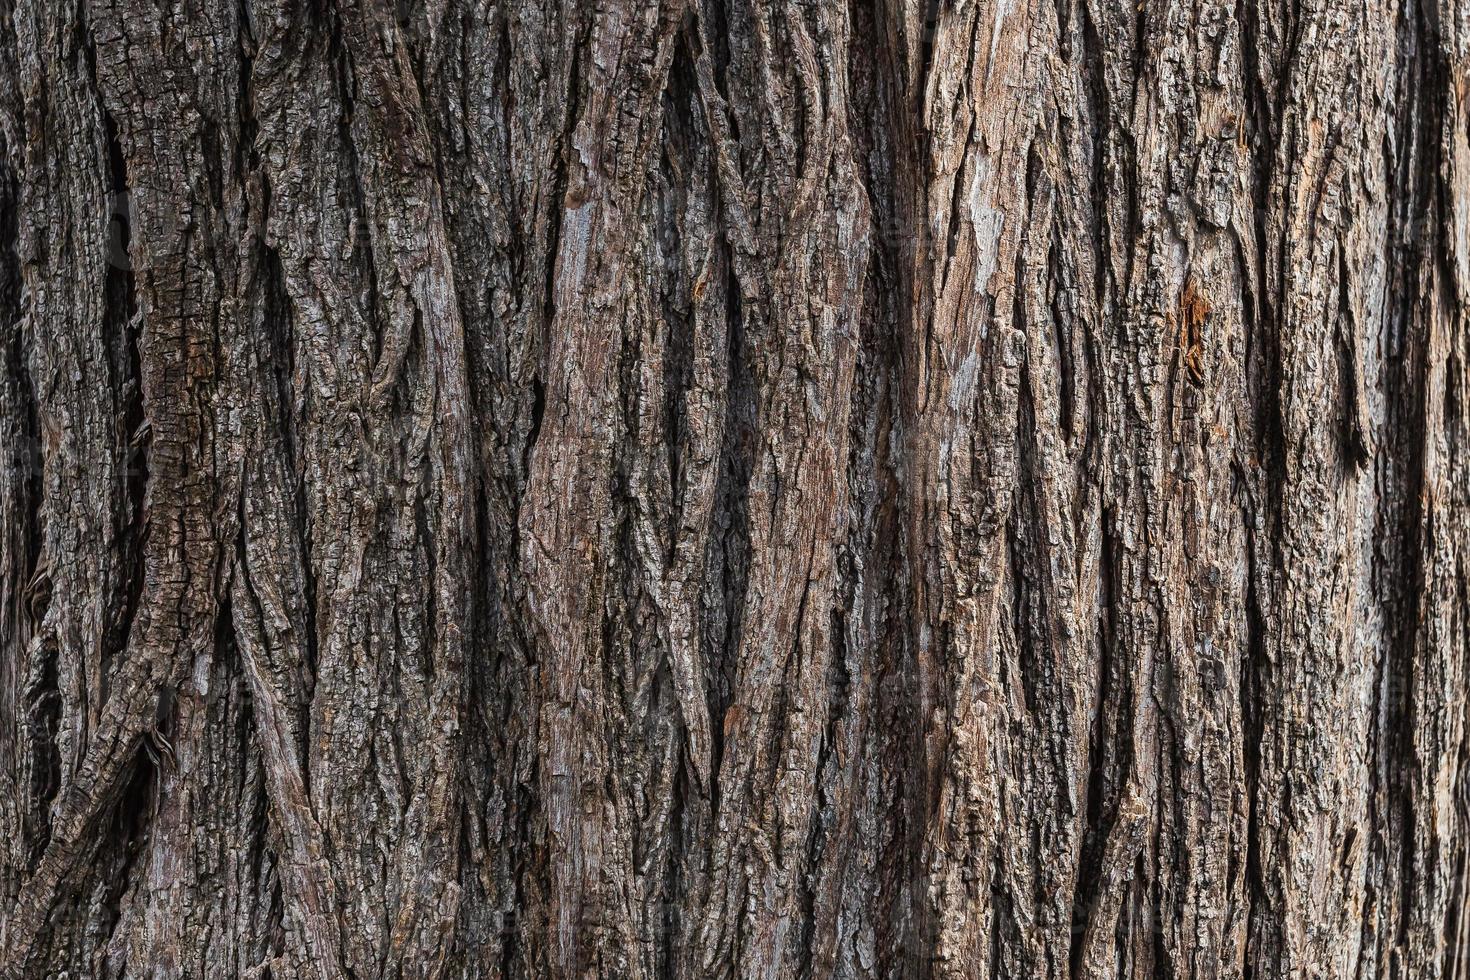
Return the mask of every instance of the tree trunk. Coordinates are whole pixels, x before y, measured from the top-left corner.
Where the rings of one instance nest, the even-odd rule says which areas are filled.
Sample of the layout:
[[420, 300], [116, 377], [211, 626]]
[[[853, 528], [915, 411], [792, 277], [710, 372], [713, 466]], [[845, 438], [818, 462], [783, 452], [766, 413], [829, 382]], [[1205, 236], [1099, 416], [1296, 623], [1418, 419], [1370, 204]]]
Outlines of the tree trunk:
[[0, 976], [11, 978], [1466, 978], [1470, 959], [1470, 0], [880, 0], [604, 0], [0, 1]]

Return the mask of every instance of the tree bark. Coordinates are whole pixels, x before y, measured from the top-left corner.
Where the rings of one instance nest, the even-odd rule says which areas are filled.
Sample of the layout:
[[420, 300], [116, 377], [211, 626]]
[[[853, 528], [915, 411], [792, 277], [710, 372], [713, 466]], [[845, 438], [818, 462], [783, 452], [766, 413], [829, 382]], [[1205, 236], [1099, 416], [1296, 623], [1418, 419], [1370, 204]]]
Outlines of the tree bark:
[[1465, 0], [878, 0], [432, 0], [0, 1], [0, 977], [197, 978], [1467, 978], [1470, 964], [1470, 12]]

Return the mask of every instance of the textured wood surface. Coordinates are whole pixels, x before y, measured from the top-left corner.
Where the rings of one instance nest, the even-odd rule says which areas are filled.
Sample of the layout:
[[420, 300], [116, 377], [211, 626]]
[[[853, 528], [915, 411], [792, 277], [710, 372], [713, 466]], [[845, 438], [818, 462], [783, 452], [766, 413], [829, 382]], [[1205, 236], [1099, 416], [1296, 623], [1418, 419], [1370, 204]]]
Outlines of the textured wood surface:
[[0, 0], [0, 978], [253, 978], [1466, 978], [1470, 956], [1470, 8], [1464, 0], [598, 0], [78, 0]]

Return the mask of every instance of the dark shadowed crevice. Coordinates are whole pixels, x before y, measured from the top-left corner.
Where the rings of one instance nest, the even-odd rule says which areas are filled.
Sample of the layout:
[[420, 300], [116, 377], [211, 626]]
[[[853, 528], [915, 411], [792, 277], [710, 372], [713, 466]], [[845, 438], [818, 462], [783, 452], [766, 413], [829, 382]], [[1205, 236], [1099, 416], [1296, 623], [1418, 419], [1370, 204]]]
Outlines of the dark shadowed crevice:
[[127, 166], [114, 117], [104, 111], [103, 122], [108, 166], [109, 214], [106, 248], [106, 273], [104, 281], [103, 338], [108, 347], [119, 436], [123, 441], [119, 449], [124, 492], [119, 499], [114, 518], [121, 564], [121, 602], [108, 604], [116, 611], [108, 623], [103, 653], [103, 691], [105, 697], [108, 660], [126, 647], [133, 619], [141, 601], [144, 572], [142, 552], [145, 535], [151, 429], [145, 410], [142, 386], [142, 319], [139, 315], [131, 223], [132, 219]]
[[[739, 31], [734, 28], [731, 7], [737, 4], [739, 0], [696, 0], [697, 6], [694, 15], [697, 20], [704, 22], [707, 28], [699, 36], [709, 44], [715, 90], [720, 99], [728, 102], [731, 97], [729, 72], [733, 57], [731, 42], [739, 37]], [[732, 113], [730, 120], [731, 134], [737, 143], [739, 139], [737, 123]]]
[[[238, 71], [237, 111], [239, 131], [235, 147], [234, 173], [243, 180], [261, 170], [261, 160], [257, 143], [260, 127], [255, 111], [254, 77], [257, 39], [252, 0], [239, 0], [237, 11], [238, 33]], [[269, 211], [268, 203], [255, 218], [263, 226]], [[259, 173], [261, 180], [265, 180], [265, 174]]]
[[[1401, 178], [1393, 184], [1388, 210], [1389, 277], [1383, 387], [1388, 408], [1383, 443], [1395, 447], [1382, 462], [1380, 493], [1385, 505], [1376, 532], [1383, 552], [1374, 591], [1383, 614], [1385, 646], [1376, 684], [1375, 774], [1379, 789], [1373, 814], [1377, 832], [1370, 841], [1385, 872], [1385, 889], [1396, 891], [1397, 920], [1379, 925], [1390, 948], [1405, 949], [1419, 911], [1420, 876], [1436, 874], [1434, 853], [1423, 854], [1416, 830], [1416, 808], [1435, 804], [1419, 798], [1420, 752], [1439, 750], [1432, 742], [1421, 746], [1420, 694], [1415, 687], [1416, 664], [1422, 664], [1430, 641], [1425, 614], [1436, 536], [1445, 533], [1425, 498], [1435, 427], [1430, 404], [1432, 318], [1436, 316], [1437, 274], [1451, 275], [1441, 264], [1447, 250], [1439, 217], [1442, 213], [1443, 99], [1449, 89], [1435, 12], [1419, 2], [1404, 7], [1398, 25], [1399, 52], [1404, 65], [1396, 81], [1394, 130], [1399, 137], [1391, 167]], [[1423, 694], [1433, 711], [1433, 691]]]
[[[247, 866], [258, 889], [256, 910], [259, 946], [253, 962], [264, 964], [271, 958], [282, 956], [286, 951], [287, 922], [279, 872], [280, 862], [272, 846], [272, 832], [269, 825], [269, 798], [264, 777], [258, 777], [251, 805], [249, 858]], [[265, 764], [257, 752], [253, 757], [253, 764], [263, 770]], [[270, 980], [271, 976], [268, 965], [260, 975], [261, 980]], [[253, 722], [253, 705], [249, 712]]]
[[[274, 383], [270, 394], [274, 410], [269, 419], [271, 432], [279, 434], [295, 501], [297, 527], [303, 538], [303, 555], [308, 576], [312, 574], [310, 539], [311, 533], [305, 486], [306, 463], [300, 413], [306, 406], [297, 404], [297, 332], [293, 305], [286, 286], [283, 266], [277, 249], [258, 240], [257, 267], [260, 284], [261, 314], [266, 333], [270, 378]], [[307, 589], [310, 606], [314, 610], [315, 583], [309, 580]], [[268, 207], [269, 188], [262, 182], [266, 198], [263, 206]], [[301, 394], [308, 395], [311, 389], [306, 386]]]
[[[1259, 591], [1263, 582], [1263, 572], [1258, 568], [1260, 547], [1255, 529], [1257, 523], [1259, 502], [1250, 489], [1255, 483], [1254, 477], [1242, 472], [1238, 462], [1234, 467], [1236, 495], [1239, 499], [1246, 536], [1245, 612], [1246, 630], [1246, 647], [1238, 681], [1242, 731], [1242, 749], [1247, 818], [1244, 877], [1248, 896], [1247, 917], [1252, 918], [1255, 910], [1267, 902], [1267, 887], [1260, 857], [1257, 787], [1260, 769], [1263, 725], [1256, 699], [1261, 683], [1259, 678], [1267, 662], [1267, 615]], [[1245, 972], [1248, 977], [1254, 969], [1255, 956], [1246, 956]], [[1253, 929], [1248, 921], [1246, 934], [1253, 937]]]
[[[562, 95], [565, 101], [565, 114], [554, 144], [558, 149], [552, 172], [547, 177], [543, 194], [548, 213], [540, 305], [543, 322], [548, 326], [556, 322], [558, 260], [572, 174], [571, 156], [577, 152], [571, 143], [580, 111], [582, 91], [578, 76], [585, 40], [585, 25], [578, 25], [576, 36], [571, 40], [567, 78]], [[552, 373], [551, 366], [545, 363], [551, 349], [550, 343], [543, 343], [531, 383], [530, 422], [521, 455], [522, 468], [519, 483], [522, 492], [529, 483], [546, 407], [545, 377]], [[520, 530], [518, 520], [511, 534], [518, 554], [520, 550]]]
[[[1016, 654], [1024, 702], [1028, 714], [1034, 718], [1040, 706], [1037, 689], [1044, 683], [1044, 665], [1035, 648], [1047, 618], [1044, 584], [1035, 580], [1041, 563], [1039, 535], [1027, 533], [1027, 529], [1040, 528], [1044, 513], [1038, 498], [1042, 465], [1036, 442], [1037, 427], [1036, 394], [1030, 353], [1020, 355], [1018, 368], [1014, 450], [1017, 479], [1004, 531], [1010, 562], [1012, 624], [1017, 647]], [[1012, 322], [1016, 329], [1025, 331], [1027, 323], [1025, 250], [1016, 250]], [[1028, 221], [1035, 191], [1035, 168], [1028, 168], [1026, 217]], [[1035, 162], [1033, 146], [1030, 157]]]
[[[298, 605], [303, 615], [300, 640], [303, 657], [302, 701], [309, 705], [316, 685], [318, 661], [318, 586], [314, 559], [315, 533], [306, 485], [307, 468], [301, 412], [296, 396], [297, 342], [294, 308], [287, 289], [279, 252], [257, 235], [255, 265], [257, 279], [256, 294], [264, 335], [265, 403], [263, 407], [265, 429], [279, 439], [282, 463], [279, 472], [289, 504], [290, 532], [298, 541], [301, 588]], [[306, 787], [310, 788], [310, 754], [304, 741], [307, 735], [304, 725], [298, 750]], [[262, 178], [263, 209], [268, 208], [269, 188]], [[239, 520], [242, 529], [247, 519], [242, 508]], [[303, 389], [303, 396], [310, 392], [309, 386]]]
[[542, 376], [539, 372], [531, 378], [530, 387], [531, 396], [530, 415], [525, 441], [522, 450], [522, 477], [526, 477], [530, 472], [532, 456], [540, 436], [546, 409], [546, 386]]
[[685, 467], [683, 456], [690, 443], [688, 395], [694, 382], [695, 333], [691, 306], [698, 301], [691, 286], [684, 281], [678, 260], [688, 246], [682, 239], [682, 223], [676, 212], [686, 208], [686, 172], [700, 164], [706, 135], [700, 125], [699, 91], [690, 31], [680, 31], [663, 95], [664, 125], [664, 151], [660, 158], [661, 184], [670, 199], [656, 208], [661, 217], [655, 228], [660, 253], [664, 258], [664, 275], [660, 277], [661, 306], [667, 330], [662, 389], [664, 439], [672, 503], [671, 531], [682, 525], [684, 497], [681, 486]]
[[1366, 416], [1367, 406], [1363, 404], [1361, 356], [1353, 333], [1357, 326], [1353, 319], [1348, 290], [1352, 282], [1345, 250], [1340, 243], [1335, 248], [1337, 259], [1337, 304], [1333, 335], [1334, 353], [1338, 366], [1338, 384], [1340, 408], [1340, 439], [1345, 470], [1366, 467], [1372, 456], [1372, 440]]
[[102, 915], [96, 926], [113, 936], [121, 923], [123, 910], [131, 901], [129, 893], [141, 871], [140, 865], [148, 856], [156, 808], [157, 781], [153, 769], [145, 765], [134, 765], [129, 775], [107, 826], [92, 845], [91, 874], [103, 884], [99, 890], [103, 899], [97, 904]]
[[[0, 592], [5, 597], [0, 608], [0, 718], [0, 732], [16, 731], [24, 651], [34, 630], [44, 616], [50, 597], [49, 584], [36, 574], [43, 539], [39, 516], [42, 495], [40, 427], [37, 399], [28, 364], [28, 347], [21, 320], [22, 284], [18, 248], [19, 184], [9, 163], [6, 137], [0, 132], [0, 359], [0, 445], [3, 449], [0, 478]], [[14, 772], [18, 747], [9, 738], [0, 738], [0, 766]]]
[[1063, 297], [1070, 285], [1063, 281], [1060, 234], [1054, 222], [1047, 254], [1048, 311], [1051, 325], [1051, 337], [1056, 355], [1058, 384], [1057, 405], [1061, 434], [1069, 445], [1076, 439], [1077, 357], [1073, 347], [1075, 331], [1067, 329], [1074, 322], [1074, 312], [1063, 305]]
[[[1246, 642], [1238, 683], [1242, 730], [1242, 749], [1247, 826], [1244, 874], [1249, 901], [1247, 905], [1247, 934], [1254, 941], [1256, 912], [1268, 905], [1267, 883], [1261, 860], [1259, 779], [1265, 724], [1260, 698], [1266, 687], [1266, 673], [1269, 668], [1269, 593], [1273, 576], [1270, 564], [1274, 559], [1268, 522], [1274, 527], [1278, 505], [1261, 499], [1267, 493], [1274, 502], [1280, 495], [1270, 491], [1262, 478], [1262, 453], [1269, 451], [1261, 432], [1275, 432], [1279, 443], [1279, 420], [1274, 411], [1258, 414], [1254, 429], [1258, 438], [1254, 459], [1236, 460], [1233, 466], [1235, 488], [1245, 535], [1245, 606]], [[1262, 324], [1256, 302], [1259, 294], [1246, 290], [1243, 296], [1244, 319], [1254, 340], [1246, 356], [1272, 350], [1261, 338]], [[1254, 975], [1256, 955], [1245, 956], [1245, 977]], [[1248, 362], [1247, 368], [1254, 377], [1262, 367]], [[1269, 398], [1277, 398], [1272, 388]]]
[[[808, 972], [818, 967], [817, 951], [834, 937], [818, 933], [819, 889], [829, 874], [841, 881], [848, 851], [844, 849], [835, 854], [835, 868], [822, 859], [847, 824], [848, 812], [836, 812], [833, 805], [842, 806], [850, 801], [842, 792], [853, 773], [834, 768], [834, 756], [839, 753], [844, 730], [848, 725], [861, 723], [854, 716], [855, 683], [863, 683], [850, 672], [849, 658], [862, 655], [849, 644], [852, 600], [857, 590], [857, 576], [852, 564], [850, 550], [856, 539], [855, 534], [837, 555], [837, 579], [843, 584], [833, 592], [839, 599], [829, 611], [830, 657], [822, 686], [824, 719], [812, 768], [816, 789], [804, 855], [806, 866], [797, 891], [802, 917], [794, 947], [803, 952]], [[857, 766], [856, 760], [847, 760], [847, 766]]]
[[[1242, 499], [1246, 546], [1246, 660], [1241, 666], [1240, 691], [1247, 820], [1245, 877], [1249, 897], [1246, 932], [1250, 946], [1244, 964], [1245, 977], [1252, 978], [1279, 954], [1274, 948], [1273, 891], [1263, 864], [1260, 818], [1265, 802], [1261, 796], [1276, 789], [1259, 785], [1264, 745], [1274, 684], [1270, 655], [1277, 573], [1282, 559], [1279, 542], [1282, 490], [1286, 483], [1285, 436], [1281, 402], [1282, 372], [1281, 327], [1277, 309], [1284, 284], [1270, 281], [1270, 249], [1284, 247], [1272, 238], [1269, 221], [1277, 194], [1273, 182], [1285, 86], [1273, 93], [1266, 88], [1267, 71], [1258, 45], [1244, 44], [1240, 65], [1247, 115], [1244, 124], [1249, 141], [1255, 253], [1241, 264], [1247, 271], [1242, 292], [1242, 314], [1248, 343], [1245, 363], [1248, 401], [1254, 442], [1251, 458], [1236, 461], [1237, 490]], [[1258, 36], [1264, 31], [1263, 0], [1241, 0], [1236, 11], [1246, 34]]]
[[27, 720], [25, 727], [29, 752], [22, 770], [28, 772], [29, 780], [24, 797], [31, 805], [29, 811], [23, 814], [23, 852], [27, 865], [33, 869], [51, 841], [51, 803], [59, 790], [61, 781], [61, 762], [57, 742], [63, 707], [59, 686], [58, 651], [49, 636], [39, 650], [38, 662], [31, 665], [31, 681], [20, 694]]
[[1009, 891], [1002, 884], [1007, 878], [1005, 864], [1001, 851], [998, 847], [993, 853], [989, 873], [989, 906], [990, 916], [989, 951], [990, 977], [999, 978], [1014, 975], [1016, 971], [1012, 969], [1014, 957], [1006, 954], [1018, 947], [1021, 936], [1021, 930], [1015, 916], [1015, 901]]
[[439, 574], [437, 509], [432, 497], [433, 491], [427, 482], [420, 485], [412, 500], [413, 519], [419, 552], [418, 561], [422, 563], [416, 569], [422, 591], [425, 638], [420, 666], [427, 681], [433, 683], [441, 666], [435, 662], [434, 647], [441, 641], [452, 645], [461, 634], [463, 623], [441, 624]]
[[35, 643], [35, 635], [50, 609], [53, 589], [49, 562], [43, 560], [41, 411], [31, 370], [32, 339], [22, 317], [23, 283], [18, 251], [21, 190], [5, 133], [0, 135], [0, 359], [0, 466], [0, 578], [0, 706], [0, 762], [15, 796], [0, 804], [0, 819], [13, 816], [12, 830], [20, 838], [0, 851], [0, 906], [13, 899], [19, 872], [33, 870], [51, 839], [51, 804], [61, 785], [61, 761], [57, 739], [63, 713], [57, 645], [53, 635]]
[[1106, 220], [1109, 179], [1106, 151], [1113, 131], [1105, 75], [1105, 46], [1088, 5], [1082, 2], [1079, 6], [1082, 46], [1078, 68], [1090, 129], [1088, 145], [1091, 168], [1088, 178], [1090, 237], [1094, 246], [1095, 264], [1091, 275], [1095, 306], [1100, 310], [1106, 309], [1112, 278], [1109, 258], [1110, 246]]
[[[1046, 680], [1043, 661], [1037, 655], [1038, 630], [1034, 624], [1043, 623], [1044, 608], [1037, 582], [1033, 581], [1036, 541], [1025, 529], [1036, 526], [1027, 522], [1035, 518], [1037, 510], [1029, 490], [1020, 490], [1004, 530], [1009, 563], [1009, 613], [1016, 646], [1016, 659], [1023, 702], [1029, 715], [1034, 718], [1042, 707], [1040, 692]], [[1029, 461], [1031, 448], [1027, 446], [1017, 451], [1023, 461]], [[1018, 401], [1027, 401], [1024, 395]]]
[[[556, 293], [559, 257], [563, 224], [568, 206], [568, 195], [571, 188], [573, 157], [579, 151], [571, 144], [580, 113], [583, 94], [579, 74], [586, 39], [579, 30], [579, 36], [572, 42], [567, 84], [564, 94], [566, 104], [565, 115], [556, 145], [559, 149], [553, 171], [549, 176], [544, 197], [549, 203], [550, 218], [547, 230], [542, 308], [544, 321], [548, 325], [555, 322], [557, 313]], [[526, 455], [527, 462], [526, 473], [530, 472], [529, 460], [534, 450], [535, 439], [530, 439], [527, 444]], [[542, 350], [549, 352], [551, 348], [548, 343]], [[548, 373], [544, 364], [541, 373]]]
[[[917, 71], [914, 78], [910, 79], [909, 91], [915, 94], [916, 105], [921, 104], [927, 84], [927, 80], [934, 61], [934, 53], [941, 15], [945, 6], [945, 0], [919, 0], [922, 10], [918, 38], [903, 38], [911, 46], [916, 44], [918, 55]], [[898, 63], [902, 63], [904, 59], [900, 58]]]
[[972, 153], [983, 153], [976, 140], [977, 117], [972, 117], [963, 142], [964, 154], [952, 178], [950, 191], [948, 231], [943, 262], [937, 264], [937, 273], [942, 277], [947, 277], [964, 233], [970, 230], [962, 216], [969, 213], [967, 198], [970, 186], [963, 176], [984, 165], [984, 158], [978, 163], [972, 163], [970, 157]]
[[1125, 694], [1116, 675], [1118, 665], [1115, 650], [1118, 635], [1117, 604], [1119, 600], [1118, 565], [1122, 552], [1113, 527], [1111, 509], [1104, 508], [1099, 521], [1098, 590], [1098, 617], [1096, 641], [1097, 673], [1093, 714], [1088, 743], [1085, 822], [1073, 896], [1069, 974], [1075, 980], [1081, 980], [1086, 934], [1103, 886], [1101, 879], [1106, 841], [1115, 815], [1115, 788], [1111, 783], [1112, 765], [1110, 749], [1114, 733], [1108, 730], [1107, 704], [1121, 703]]
[[757, 437], [757, 395], [745, 337], [744, 312], [733, 261], [727, 265], [728, 358], [729, 380], [711, 537], [708, 547], [708, 568], [705, 621], [711, 626], [703, 637], [705, 658], [711, 669], [708, 680], [712, 743], [711, 809], [717, 809], [720, 796], [720, 774], [724, 748], [724, 716], [734, 689], [749, 574], [750, 542], [749, 491]]

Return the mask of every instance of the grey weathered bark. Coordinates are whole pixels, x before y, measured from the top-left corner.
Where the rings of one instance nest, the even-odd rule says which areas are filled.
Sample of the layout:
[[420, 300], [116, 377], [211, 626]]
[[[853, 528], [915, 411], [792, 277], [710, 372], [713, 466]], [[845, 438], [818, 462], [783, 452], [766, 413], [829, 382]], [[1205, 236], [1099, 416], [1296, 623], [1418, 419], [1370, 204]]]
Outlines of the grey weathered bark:
[[0, 977], [1470, 977], [1470, 7], [1461, 0], [997, 0], [534, 2], [0, 0]]

